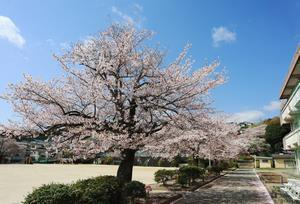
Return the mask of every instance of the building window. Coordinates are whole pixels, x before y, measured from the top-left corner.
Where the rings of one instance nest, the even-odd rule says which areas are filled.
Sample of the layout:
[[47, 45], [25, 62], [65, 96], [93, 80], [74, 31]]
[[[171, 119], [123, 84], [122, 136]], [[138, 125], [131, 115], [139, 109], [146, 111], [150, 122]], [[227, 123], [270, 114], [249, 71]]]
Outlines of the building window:
[[263, 164], [264, 163], [268, 163], [268, 160], [261, 160]]
[[284, 163], [286, 167], [295, 167], [296, 163], [295, 165], [295, 161], [291, 160], [284, 160]]

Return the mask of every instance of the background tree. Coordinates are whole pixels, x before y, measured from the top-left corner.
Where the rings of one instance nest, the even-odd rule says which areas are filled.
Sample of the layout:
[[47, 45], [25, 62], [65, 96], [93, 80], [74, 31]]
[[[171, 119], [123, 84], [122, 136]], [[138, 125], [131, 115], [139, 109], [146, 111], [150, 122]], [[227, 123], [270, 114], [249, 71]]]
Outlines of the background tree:
[[137, 30], [132, 26], [113, 25], [103, 32], [85, 41], [74, 44], [72, 48], [63, 55], [55, 57], [65, 72], [61, 77], [47, 82], [38, 81], [27, 75], [22, 83], [9, 85], [10, 89], [2, 98], [10, 102], [15, 110], [21, 117], [21, 122], [16, 122], [5, 129], [20, 129], [28, 131], [35, 135], [44, 134], [49, 136], [54, 148], [68, 148], [72, 150], [75, 156], [92, 156], [101, 151], [119, 151], [121, 155], [121, 162], [116, 176], [125, 181], [130, 181], [132, 177], [132, 170], [136, 151], [141, 150], [147, 145], [166, 140], [165, 132], [173, 128], [190, 129], [195, 121], [199, 122], [212, 111], [208, 95], [209, 91], [225, 81], [223, 73], [216, 73], [215, 69], [219, 66], [218, 61], [192, 71], [192, 60], [186, 57], [188, 47], [179, 55], [177, 59], [169, 64], [164, 63], [165, 53], [156, 47], [150, 47], [147, 41], [153, 33], [146, 30]]
[[287, 135], [290, 131], [290, 127], [287, 125], [285, 125], [281, 126], [279, 117], [275, 117], [271, 119], [265, 121], [265, 124], [267, 124], [266, 129], [265, 136], [266, 142], [270, 144], [271, 148], [271, 153], [278, 153], [282, 151], [283, 145], [282, 141], [283, 137]]
[[255, 139], [251, 142], [247, 151], [250, 154], [266, 156], [270, 156], [270, 144], [266, 142], [265, 138], [256, 137], [258, 138]]
[[267, 127], [266, 124], [262, 123], [245, 128], [242, 128], [240, 131], [242, 135], [245, 135], [248, 139], [249, 137], [249, 142], [246, 147], [244, 154], [250, 155], [248, 154], [262, 155], [269, 156], [270, 152], [270, 145], [266, 142], [265, 138], [266, 128]]
[[8, 138], [4, 138], [0, 136], [0, 163], [3, 163], [7, 160], [5, 159], [10, 159], [15, 156], [19, 154], [23, 153], [24, 150], [15, 142], [15, 140]]
[[233, 123], [226, 122], [228, 118], [223, 115], [213, 115], [204, 122], [203, 117], [198, 127], [195, 123], [195, 126], [188, 131], [186, 130], [175, 129], [166, 133], [170, 135], [168, 139], [163, 142], [154, 146], [156, 147], [150, 147], [155, 155], [170, 158], [174, 157], [176, 155], [180, 155], [186, 157], [192, 157], [194, 161], [194, 165], [198, 165], [199, 159], [220, 160], [235, 158], [240, 154], [238, 153], [244, 152], [248, 148], [249, 144], [253, 139], [250, 135], [246, 134], [239, 134], [239, 126]]
[[248, 154], [262, 155], [269, 156], [270, 154], [270, 145], [267, 143], [265, 138], [266, 126], [264, 123], [260, 123], [262, 124], [258, 124], [250, 126], [246, 128], [242, 128], [241, 131], [242, 134], [247, 135], [248, 138], [251, 138], [251, 140], [247, 147], [246, 151], [243, 153]]

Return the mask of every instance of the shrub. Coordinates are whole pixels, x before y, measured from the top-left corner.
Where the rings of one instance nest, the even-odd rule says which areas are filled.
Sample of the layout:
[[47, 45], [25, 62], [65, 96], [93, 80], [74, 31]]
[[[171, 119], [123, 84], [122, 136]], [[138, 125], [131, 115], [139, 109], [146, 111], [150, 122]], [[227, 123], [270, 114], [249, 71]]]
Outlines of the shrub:
[[125, 203], [125, 197], [138, 198], [146, 197], [145, 186], [143, 183], [137, 181], [133, 181], [123, 185], [116, 177], [112, 176], [101, 176], [93, 178], [78, 181], [70, 185], [58, 184], [54, 184], [44, 185], [36, 189], [25, 198], [24, 204], [121, 204]]
[[181, 184], [183, 186], [189, 184], [189, 179], [187, 175], [183, 173], [179, 173], [177, 179], [177, 183]]
[[69, 185], [59, 184], [47, 184], [49, 185], [44, 185], [34, 190], [33, 192], [26, 196], [25, 201], [22, 203], [27, 204], [71, 204], [75, 203], [74, 195]]
[[224, 170], [229, 168], [229, 163], [227, 162], [222, 162], [220, 165], [223, 171]]
[[228, 168], [236, 168], [237, 166], [237, 162], [233, 160], [229, 160], [228, 163]]
[[204, 179], [205, 170], [202, 168], [201, 168], [194, 166], [184, 166], [179, 169], [178, 177], [177, 181], [182, 185], [188, 184], [189, 185], [197, 179], [200, 178]]
[[217, 175], [221, 175], [220, 174], [223, 170], [223, 168], [221, 166], [217, 165], [213, 166], [207, 168], [208, 172], [213, 173]]
[[155, 181], [158, 183], [163, 183], [164, 186], [168, 180], [169, 182], [169, 180], [173, 179], [176, 174], [176, 170], [170, 170], [162, 169], [157, 171], [156, 170], [154, 177]]
[[142, 183], [138, 181], [132, 181], [130, 182], [125, 184], [123, 188], [123, 192], [125, 197], [140, 198], [144, 198], [146, 197], [145, 184]]
[[84, 203], [85, 204], [96, 204], [94, 203], [108, 204], [112, 203], [116, 204], [121, 203], [122, 199], [122, 186], [120, 182], [116, 177], [112, 176], [98, 176], [100, 177], [90, 178], [92, 179], [81, 180], [73, 184], [72, 185], [71, 187], [75, 194], [75, 197], [78, 204]]

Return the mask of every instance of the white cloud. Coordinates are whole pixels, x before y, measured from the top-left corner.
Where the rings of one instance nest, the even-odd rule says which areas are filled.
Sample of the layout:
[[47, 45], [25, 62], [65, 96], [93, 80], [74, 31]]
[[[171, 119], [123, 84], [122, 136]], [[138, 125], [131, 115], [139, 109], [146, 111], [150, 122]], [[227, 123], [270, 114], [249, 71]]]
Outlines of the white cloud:
[[134, 8], [135, 8], [140, 12], [144, 11], [143, 10], [143, 6], [142, 6], [139, 4], [135, 3], [134, 5], [133, 3]]
[[59, 44], [61, 48], [61, 49], [65, 50], [69, 50], [71, 47], [70, 43], [66, 42], [63, 42]]
[[281, 106], [281, 102], [279, 101], [271, 101], [269, 104], [264, 106], [263, 108], [265, 111], [269, 111], [269, 112], [273, 111], [280, 110]]
[[56, 46], [56, 42], [52, 39], [50, 38], [46, 40], [46, 42], [49, 46], [53, 47]]
[[134, 22], [133, 18], [126, 14], [120, 11], [117, 7], [113, 6], [112, 7], [112, 12], [116, 14], [120, 17], [125, 21], [130, 24], [134, 24]]
[[0, 16], [0, 38], [7, 40], [12, 43], [16, 45], [17, 47], [22, 48], [24, 45], [26, 41], [25, 40], [20, 33], [20, 31], [19, 29], [9, 17], [4, 16]]
[[213, 46], [217, 47], [223, 42], [228, 43], [236, 41], [236, 33], [231, 31], [225, 27], [221, 26], [219, 27], [214, 27], [212, 30], [212, 32]]
[[230, 122], [257, 122], [260, 120], [264, 119], [264, 117], [269, 115], [271, 111], [276, 111], [280, 110], [281, 106], [281, 102], [276, 100], [277, 101], [272, 101], [268, 104], [257, 110], [253, 110], [245, 111], [238, 112], [231, 115], [228, 120]]
[[261, 111], [253, 110], [249, 110], [251, 111], [245, 111], [236, 113], [232, 115], [229, 119], [230, 122], [256, 122], [262, 119], [264, 119], [263, 118], [265, 114]]

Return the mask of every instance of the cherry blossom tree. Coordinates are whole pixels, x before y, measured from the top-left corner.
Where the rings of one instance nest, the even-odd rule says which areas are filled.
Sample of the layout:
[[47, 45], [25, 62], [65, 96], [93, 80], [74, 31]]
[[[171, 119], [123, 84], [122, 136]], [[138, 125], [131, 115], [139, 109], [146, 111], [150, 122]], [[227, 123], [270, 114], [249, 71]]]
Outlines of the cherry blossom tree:
[[241, 131], [242, 135], [250, 139], [250, 140], [245, 151], [245, 153], [252, 154], [258, 154], [265, 151], [269, 151], [270, 149], [270, 145], [266, 143], [265, 136], [266, 129], [267, 125], [265, 124], [261, 124], [253, 127], [249, 127]]
[[153, 34], [150, 30], [138, 30], [131, 26], [113, 25], [106, 30], [91, 38], [82, 42], [75, 43], [72, 48], [60, 56], [54, 56], [61, 66], [64, 72], [62, 76], [46, 82], [35, 80], [30, 75], [26, 75], [23, 82], [9, 85], [9, 90], [1, 97], [10, 102], [15, 112], [19, 113], [20, 119], [5, 128], [15, 130], [24, 130], [32, 135], [44, 134], [48, 136], [52, 143], [54, 148], [70, 148], [76, 156], [89, 156], [99, 152], [110, 151], [120, 151], [121, 157], [121, 162], [116, 176], [125, 181], [130, 181], [132, 177], [132, 170], [135, 152], [142, 149], [147, 145], [167, 140], [167, 131], [175, 127], [184, 130], [193, 127], [193, 123], [207, 117], [212, 110], [208, 95], [211, 89], [225, 82], [224, 73], [215, 71], [219, 64], [215, 62], [198, 69], [193, 68], [192, 60], [187, 57], [188, 45], [179, 55], [177, 59], [167, 65], [164, 60], [165, 53], [158, 48], [149, 46], [149, 40]]
[[236, 124], [227, 122], [227, 117], [222, 114], [214, 114], [204, 120], [203, 118], [197, 123], [197, 125], [188, 131], [184, 130], [176, 129], [178, 130], [173, 129], [173, 132], [169, 132], [170, 136], [166, 141], [160, 144], [156, 144], [155, 147], [148, 148], [153, 150], [154, 155], [162, 157], [172, 158], [177, 155], [187, 156], [191, 156], [198, 161], [199, 158], [203, 159], [214, 160], [220, 160], [236, 158], [239, 154], [247, 149], [250, 139], [247, 135], [240, 134], [239, 129], [241, 128]]
[[209, 165], [211, 160], [221, 161], [220, 160], [236, 159], [240, 154], [253, 153], [253, 151], [260, 152], [266, 150], [266, 145], [262, 142], [265, 132], [266, 125], [260, 125], [242, 130], [238, 124], [227, 122], [229, 117], [223, 114], [213, 114], [206, 118], [202, 118], [198, 123], [193, 123], [194, 127], [188, 130], [184, 129], [179, 129], [173, 128], [164, 134], [168, 134], [168, 139], [163, 142], [161, 142], [149, 147], [149, 151], [152, 151], [153, 155], [159, 157], [173, 158], [174, 156], [179, 155], [187, 157], [190, 156], [197, 160], [200, 158], [209, 160]]

